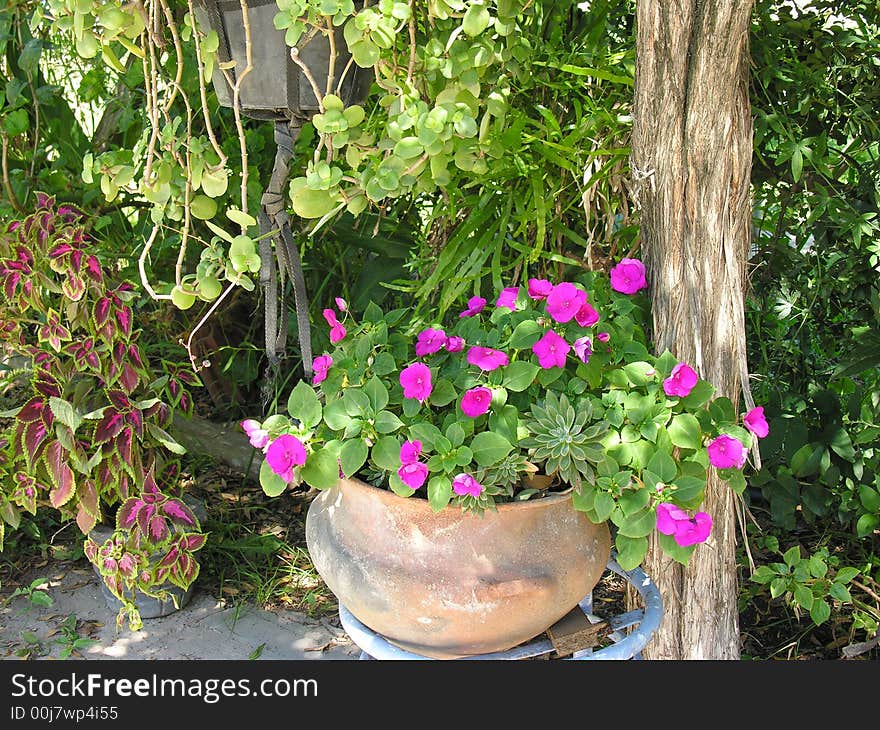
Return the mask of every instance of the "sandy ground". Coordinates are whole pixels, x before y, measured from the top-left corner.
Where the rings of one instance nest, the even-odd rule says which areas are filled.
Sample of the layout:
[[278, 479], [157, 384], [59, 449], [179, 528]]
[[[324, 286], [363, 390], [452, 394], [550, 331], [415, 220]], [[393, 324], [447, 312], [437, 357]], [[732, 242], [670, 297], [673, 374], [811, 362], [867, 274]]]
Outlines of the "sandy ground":
[[9, 591], [0, 591], [0, 659], [63, 659], [76, 639], [92, 639], [96, 642], [80, 648], [69, 658], [95, 660], [112, 659], [155, 660], [248, 659], [341, 660], [357, 659], [359, 651], [337, 624], [327, 618], [319, 620], [291, 611], [268, 612], [254, 606], [225, 604], [196, 588], [190, 602], [180, 610], [163, 617], [145, 619], [143, 629], [134, 633], [125, 625], [117, 632], [115, 611], [108, 606], [101, 591], [99, 580], [92, 570], [76, 566], [66, 566], [53, 573], [40, 572], [21, 581], [27, 586], [32, 578], [44, 577], [49, 581], [45, 591], [52, 599], [52, 606], [37, 606], [22, 595], [9, 600]]

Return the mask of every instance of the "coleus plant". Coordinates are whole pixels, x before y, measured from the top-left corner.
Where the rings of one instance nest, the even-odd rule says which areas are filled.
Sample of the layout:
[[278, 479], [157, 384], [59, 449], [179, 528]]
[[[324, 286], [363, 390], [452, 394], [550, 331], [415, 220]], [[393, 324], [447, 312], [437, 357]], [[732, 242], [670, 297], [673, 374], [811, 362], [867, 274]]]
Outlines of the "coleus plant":
[[100, 544], [91, 535], [85, 540], [84, 551], [89, 560], [96, 566], [110, 591], [122, 603], [117, 619], [117, 625], [121, 625], [127, 617], [130, 627], [139, 629], [142, 623], [136, 606], [137, 594], [141, 593], [161, 601], [177, 602], [177, 596], [169, 587], [176, 586], [185, 592], [199, 575], [199, 564], [194, 554], [205, 545], [207, 537], [201, 530], [200, 523], [193, 511], [182, 499], [170, 496], [159, 489], [152, 472], [148, 469], [145, 482], [139, 494], [126, 499], [116, 512], [115, 532]]
[[[24, 511], [34, 516], [38, 508], [54, 508], [88, 534], [110, 509], [135, 498], [151, 483], [150, 470], [158, 467], [165, 475], [183, 449], [166, 430], [171, 422], [171, 403], [186, 412], [193, 403], [187, 389], [199, 382], [192, 373], [172, 364], [160, 363], [165, 371], [157, 378], [141, 351], [131, 303], [137, 293], [130, 282], [116, 281], [99, 259], [84, 213], [37, 193], [35, 211], [22, 220], [12, 221], [0, 235], [0, 338], [6, 355], [24, 359], [31, 390], [22, 405], [2, 415], [11, 419], [3, 437], [4, 459], [1, 468], [6, 475], [0, 486], [0, 550], [7, 527], [17, 529]], [[167, 567], [174, 576], [192, 576], [188, 558]]]

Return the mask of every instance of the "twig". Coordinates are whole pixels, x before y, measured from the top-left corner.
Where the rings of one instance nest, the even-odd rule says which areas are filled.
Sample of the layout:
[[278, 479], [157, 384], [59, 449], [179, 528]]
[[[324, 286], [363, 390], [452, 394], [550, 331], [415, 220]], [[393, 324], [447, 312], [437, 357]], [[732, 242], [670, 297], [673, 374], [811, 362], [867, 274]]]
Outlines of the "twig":
[[[204, 77], [204, 64], [202, 60], [200, 44], [197, 37], [194, 42], [198, 69], [199, 87], [202, 112], [206, 127], [206, 131], [213, 148], [220, 158], [220, 164], [225, 167], [228, 158], [219, 144], [216, 138], [211, 121], [207, 100], [206, 85]], [[198, 31], [196, 30], [195, 15], [192, 0], [187, 0], [190, 17], [193, 19], [193, 31], [195, 35]]]
[[416, 38], [415, 15], [415, 7], [414, 9], [415, 0], [409, 0], [410, 12], [410, 18], [408, 23], [410, 44], [410, 52], [408, 69], [407, 74], [407, 84], [412, 86], [416, 57]]
[[308, 66], [302, 60], [299, 55], [299, 50], [296, 46], [290, 49], [290, 57], [294, 62], [302, 71], [309, 83], [317, 100], [319, 106], [319, 110], [321, 114], [325, 113], [325, 109], [323, 103], [323, 97], [316, 81]]
[[159, 0], [162, 9], [172, 35], [177, 61], [176, 75], [172, 87], [172, 92], [167, 99], [164, 107], [167, 112], [170, 108], [178, 92], [185, 96], [180, 85], [183, 73], [183, 52], [179, 35], [173, 15], [165, 0]]
[[332, 18], [325, 18], [329, 48], [328, 74], [325, 94], [330, 94], [332, 89], [335, 75], [335, 69], [337, 57], [337, 52], [335, 38], [335, 34], [332, 23]]
[[[241, 211], [246, 213], [248, 208], [247, 203], [248, 157], [245, 134], [241, 117], [240, 100], [240, 92], [242, 80], [253, 70], [252, 47], [252, 39], [247, 0], [239, 0], [242, 13], [242, 23], [245, 34], [245, 49], [246, 67], [240, 74], [236, 74], [236, 81], [233, 91], [233, 108], [237, 133], [239, 140], [241, 159]], [[241, 225], [242, 234], [246, 233], [246, 225]]]
[[4, 131], [0, 133], [0, 139], [2, 139], [2, 173], [4, 189], [14, 209], [20, 213], [26, 212], [17, 198], [12, 187], [8, 172], [8, 139], [7, 135]]
[[880, 606], [880, 595], [879, 595], [862, 583], [854, 579], [850, 582], [859, 588], [876, 600]]

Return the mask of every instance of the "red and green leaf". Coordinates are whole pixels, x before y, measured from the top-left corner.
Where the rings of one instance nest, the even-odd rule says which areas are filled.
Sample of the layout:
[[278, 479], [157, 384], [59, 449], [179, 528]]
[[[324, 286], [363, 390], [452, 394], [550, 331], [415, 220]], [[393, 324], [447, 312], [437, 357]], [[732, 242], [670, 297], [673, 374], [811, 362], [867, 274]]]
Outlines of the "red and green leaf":
[[109, 407], [99, 422], [95, 430], [94, 443], [98, 444], [107, 442], [116, 437], [121, 431], [125, 425], [123, 415]]

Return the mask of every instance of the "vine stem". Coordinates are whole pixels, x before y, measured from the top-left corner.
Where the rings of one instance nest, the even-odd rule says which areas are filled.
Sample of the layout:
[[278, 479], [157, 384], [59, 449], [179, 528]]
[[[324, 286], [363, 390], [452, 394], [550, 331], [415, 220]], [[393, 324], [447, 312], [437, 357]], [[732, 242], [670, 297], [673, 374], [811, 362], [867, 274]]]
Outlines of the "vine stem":
[[212, 304], [208, 310], [201, 318], [190, 333], [186, 343], [181, 339], [177, 341], [186, 349], [192, 368], [196, 374], [204, 367], [210, 367], [210, 362], [206, 360], [202, 361], [201, 365], [197, 365], [195, 356], [192, 350], [192, 344], [194, 336], [214, 313], [222, 302], [239, 283], [243, 274], [239, 273], [227, 286], [221, 294]]
[[[228, 158], [219, 144], [216, 138], [211, 121], [208, 107], [206, 85], [204, 77], [204, 63], [202, 59], [201, 48], [198, 38], [196, 38], [194, 43], [198, 69], [200, 99], [202, 108], [202, 114], [205, 121], [206, 131], [213, 148], [220, 158], [220, 164], [225, 167]], [[192, 20], [194, 34], [200, 32], [196, 30], [195, 13], [193, 6], [192, 0], [187, 0], [190, 17]]]
[[144, 247], [138, 260], [138, 265], [141, 282], [151, 298], [155, 300], [171, 300], [171, 295], [161, 295], [157, 294], [151, 285], [146, 273], [146, 268], [145, 263], [160, 228], [160, 224], [154, 224], [150, 235], [145, 243]]

